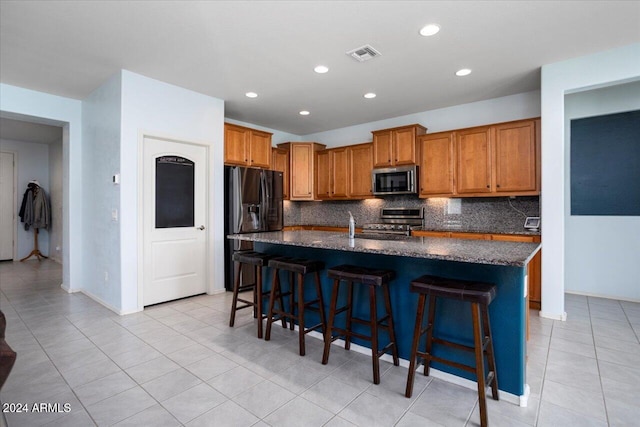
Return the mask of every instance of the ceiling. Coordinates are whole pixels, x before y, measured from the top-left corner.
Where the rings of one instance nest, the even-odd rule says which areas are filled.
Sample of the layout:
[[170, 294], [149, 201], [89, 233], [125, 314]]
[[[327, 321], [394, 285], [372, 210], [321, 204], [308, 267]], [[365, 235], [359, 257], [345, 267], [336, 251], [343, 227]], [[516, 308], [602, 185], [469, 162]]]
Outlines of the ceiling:
[[[225, 1], [180, 2], [176, 1], [0, 1], [0, 81], [9, 84], [81, 100], [119, 70], [124, 69], [224, 100], [226, 117], [301, 135], [403, 115], [540, 89], [540, 66], [640, 41], [640, 1], [627, 1]], [[344, 53], [369, 43], [383, 55], [360, 64]], [[433, 37], [422, 37], [417, 32], [427, 23], [437, 23], [442, 30]], [[331, 68], [327, 74], [316, 74], [312, 69], [320, 63]], [[473, 69], [468, 77], [456, 77], [453, 73], [461, 68]], [[365, 92], [376, 92], [376, 99], [363, 99]], [[248, 90], [259, 94], [254, 100], [244, 96]], [[299, 110], [311, 111], [309, 116], [299, 116]]]

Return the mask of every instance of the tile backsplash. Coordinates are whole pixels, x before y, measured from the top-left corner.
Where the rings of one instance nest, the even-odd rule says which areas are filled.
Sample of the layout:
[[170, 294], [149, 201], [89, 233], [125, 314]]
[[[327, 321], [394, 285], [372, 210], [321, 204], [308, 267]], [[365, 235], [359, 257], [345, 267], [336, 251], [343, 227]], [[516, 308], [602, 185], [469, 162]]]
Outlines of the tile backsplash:
[[501, 233], [510, 233], [524, 231], [523, 225], [526, 216], [539, 216], [539, 197], [519, 197], [511, 199], [507, 197], [473, 198], [440, 198], [420, 199], [414, 196], [390, 196], [390, 197], [353, 201], [292, 202], [284, 201], [284, 226], [303, 225], [348, 226], [349, 210], [355, 216], [357, 226], [369, 223], [380, 222], [379, 217], [380, 209], [388, 207], [405, 207], [412, 208], [421, 207], [425, 208], [424, 228], [431, 230], [450, 230]]

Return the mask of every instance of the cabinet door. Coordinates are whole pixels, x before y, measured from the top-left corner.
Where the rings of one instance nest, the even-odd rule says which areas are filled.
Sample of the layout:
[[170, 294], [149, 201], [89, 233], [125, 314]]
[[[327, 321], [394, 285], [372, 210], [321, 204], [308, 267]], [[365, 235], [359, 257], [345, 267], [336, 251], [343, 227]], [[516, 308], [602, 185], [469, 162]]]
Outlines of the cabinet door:
[[272, 151], [272, 162], [271, 169], [283, 172], [283, 198], [288, 200], [290, 191], [289, 184], [289, 154], [287, 150], [280, 149], [274, 148]]
[[420, 168], [420, 196], [431, 196], [454, 195], [454, 134], [449, 132], [420, 136], [418, 144], [420, 145], [421, 159], [419, 164]]
[[271, 134], [258, 131], [250, 131], [250, 157], [249, 166], [264, 168], [269, 168], [270, 164], [271, 146]]
[[313, 149], [312, 144], [299, 144], [295, 143], [291, 145], [290, 154], [291, 189], [290, 200], [313, 200], [313, 182], [314, 178], [313, 167]]
[[456, 132], [457, 137], [456, 176], [457, 191], [459, 194], [470, 193], [486, 193], [491, 192], [491, 174], [490, 149], [491, 133], [489, 127], [483, 127], [464, 130]]
[[224, 131], [225, 129], [224, 148], [224, 164], [241, 165], [246, 165], [248, 161], [248, 152], [249, 134], [245, 129], [225, 124]]
[[372, 197], [372, 181], [371, 172], [373, 167], [372, 144], [356, 145], [348, 148], [348, 159], [349, 157], [348, 174], [349, 181], [348, 196], [352, 198]]
[[[532, 259], [529, 263], [527, 268], [528, 280], [528, 288], [529, 308], [533, 309], [540, 310], [541, 306], [541, 249]], [[540, 236], [512, 235], [500, 235], [494, 234], [492, 236], [492, 240], [519, 242], [540, 242], [541, 240]]]
[[375, 167], [379, 167], [392, 166], [392, 131], [382, 131], [374, 133], [373, 138], [373, 161]]
[[331, 198], [331, 150], [325, 150], [323, 151], [319, 151], [315, 153], [315, 197], [318, 199], [326, 199]]
[[347, 147], [343, 148], [339, 148], [331, 150], [330, 160], [331, 162], [331, 194], [332, 198], [347, 198], [348, 192], [348, 158]]
[[393, 132], [393, 140], [392, 144], [393, 152], [392, 164], [397, 165], [412, 165], [417, 163], [416, 154], [416, 131], [414, 127], [411, 128], [399, 129]]
[[496, 192], [511, 192], [536, 191], [536, 146], [534, 121], [526, 121], [494, 126], [495, 132], [495, 162]]

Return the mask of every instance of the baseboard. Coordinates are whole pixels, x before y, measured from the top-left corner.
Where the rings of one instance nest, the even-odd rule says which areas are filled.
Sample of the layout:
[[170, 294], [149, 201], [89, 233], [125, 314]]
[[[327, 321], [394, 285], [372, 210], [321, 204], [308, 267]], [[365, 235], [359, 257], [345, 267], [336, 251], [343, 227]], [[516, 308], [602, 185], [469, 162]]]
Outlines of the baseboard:
[[578, 295], [582, 296], [602, 298], [603, 299], [609, 299], [613, 300], [631, 302], [636, 303], [640, 303], [640, 299], [628, 298], [616, 296], [607, 295], [594, 293], [590, 293], [571, 291], [565, 291], [566, 294]]
[[561, 314], [553, 313], [549, 313], [540, 311], [538, 316], [545, 318], [555, 320], [566, 321], [567, 317], [567, 313], [565, 311]]
[[66, 285], [63, 282], [60, 286], [62, 289], [68, 293], [73, 293], [80, 292], [80, 290], [78, 289], [71, 289]]
[[[476, 391], [477, 391], [477, 382], [448, 373], [431, 367], [430, 372], [430, 376]], [[500, 390], [500, 399], [518, 406], [523, 407], [527, 406], [530, 393], [530, 388], [528, 384], [525, 384], [524, 395], [517, 395]], [[350, 349], [355, 352], [367, 355], [371, 355], [371, 349], [357, 344], [351, 343]], [[311, 331], [307, 335], [323, 341], [323, 335], [316, 331]], [[379, 358], [393, 364], [393, 356], [385, 354]], [[400, 366], [407, 368], [409, 367], [409, 361], [401, 358], [399, 361]], [[340, 345], [344, 346], [344, 339], [336, 339], [332, 345]], [[297, 324], [294, 330], [298, 330]]]
[[134, 313], [142, 310], [137, 309], [124, 311], [117, 308], [106, 302], [99, 297], [84, 289], [79, 290], [79, 291], [96, 302], [119, 315], [124, 315]]

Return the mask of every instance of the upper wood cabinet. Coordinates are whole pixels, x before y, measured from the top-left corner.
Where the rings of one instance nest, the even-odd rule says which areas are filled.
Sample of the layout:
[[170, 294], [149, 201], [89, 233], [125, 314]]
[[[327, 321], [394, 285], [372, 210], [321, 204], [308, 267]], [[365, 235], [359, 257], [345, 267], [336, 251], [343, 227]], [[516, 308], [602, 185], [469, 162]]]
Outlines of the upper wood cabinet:
[[491, 130], [489, 126], [462, 130], [456, 132], [456, 169], [457, 179], [456, 181], [458, 194], [472, 193], [491, 193]]
[[495, 137], [495, 153], [494, 157], [495, 165], [495, 191], [499, 193], [506, 192], [517, 192], [536, 191], [537, 185], [536, 126], [535, 121], [520, 121], [493, 126]]
[[419, 157], [416, 141], [417, 136], [422, 135], [426, 133], [426, 128], [417, 124], [395, 128], [373, 131], [373, 159], [374, 167], [378, 167], [417, 164]]
[[317, 199], [346, 199], [350, 197], [349, 191], [350, 175], [351, 170], [350, 163], [350, 153], [351, 147], [340, 147], [340, 148], [318, 151], [316, 152], [315, 189], [315, 195]]
[[370, 142], [365, 144], [360, 144], [347, 147], [348, 161], [348, 197], [354, 199], [372, 197], [372, 183], [371, 172], [373, 168], [373, 155], [372, 157], [373, 146]]
[[540, 119], [530, 119], [425, 135], [418, 137], [418, 148], [420, 152], [420, 197], [457, 196], [461, 197], [484, 196], [513, 196], [538, 195], [540, 190]]
[[288, 150], [283, 149], [279, 148], [272, 148], [272, 156], [271, 169], [274, 170], [283, 172], [283, 197], [285, 200], [290, 198], [289, 197], [290, 188], [289, 183], [289, 154]]
[[289, 152], [289, 184], [290, 182], [289, 197], [290, 200], [314, 200], [314, 188], [315, 152], [324, 149], [326, 145], [310, 142], [289, 142], [287, 143], [278, 144], [278, 148], [284, 149]]
[[455, 190], [454, 185], [454, 156], [455, 136], [453, 132], [443, 132], [439, 133], [418, 136], [418, 146], [421, 153], [421, 159], [419, 163], [419, 170], [420, 176], [419, 183], [420, 187], [419, 196], [426, 197], [449, 196], [454, 194]]
[[264, 168], [269, 168], [271, 163], [271, 133], [232, 124], [226, 123], [224, 125], [225, 138], [224, 161], [225, 164]]

